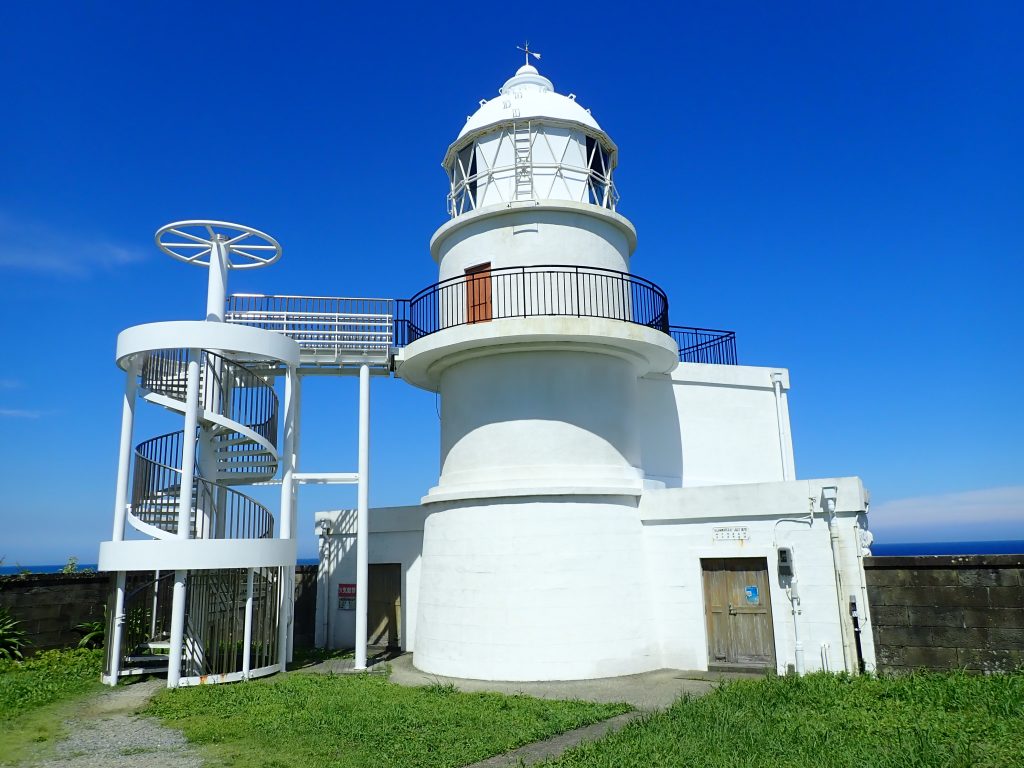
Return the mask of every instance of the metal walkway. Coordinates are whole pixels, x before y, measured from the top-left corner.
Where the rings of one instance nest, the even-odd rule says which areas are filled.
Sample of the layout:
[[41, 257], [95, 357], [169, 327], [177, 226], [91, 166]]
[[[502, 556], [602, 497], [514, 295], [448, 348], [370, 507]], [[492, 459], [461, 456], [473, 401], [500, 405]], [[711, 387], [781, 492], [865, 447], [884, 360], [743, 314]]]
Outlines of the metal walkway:
[[396, 349], [405, 343], [405, 321], [402, 316], [408, 305], [406, 300], [389, 299], [249, 294], [233, 294], [228, 298], [225, 321], [281, 333], [297, 341], [300, 347], [300, 363], [307, 369], [323, 368], [335, 375], [351, 370], [354, 375], [364, 363], [373, 369], [390, 371], [392, 358]]

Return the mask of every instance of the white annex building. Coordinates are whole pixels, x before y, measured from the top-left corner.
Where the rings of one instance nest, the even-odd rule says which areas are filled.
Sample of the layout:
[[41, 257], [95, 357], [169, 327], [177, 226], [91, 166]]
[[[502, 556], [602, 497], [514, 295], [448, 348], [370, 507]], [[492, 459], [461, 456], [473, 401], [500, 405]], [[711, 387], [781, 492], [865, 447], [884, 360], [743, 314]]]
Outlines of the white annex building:
[[[172, 685], [240, 679], [279, 670], [290, 652], [296, 493], [303, 482], [359, 482], [359, 510], [318, 513], [320, 568], [317, 644], [357, 649], [356, 667], [366, 666], [366, 642], [412, 651], [415, 667], [432, 674], [494, 680], [549, 680], [609, 677], [659, 669], [872, 670], [874, 662], [862, 559], [868, 553], [867, 494], [858, 477], [796, 480], [788, 411], [789, 371], [738, 365], [733, 333], [670, 325], [668, 298], [656, 284], [629, 271], [637, 232], [617, 210], [616, 146], [587, 110], [527, 63], [470, 117], [445, 155], [451, 217], [430, 239], [439, 281], [406, 300], [226, 295], [229, 270], [272, 262], [281, 254], [276, 240], [254, 229], [210, 221], [179, 222], [158, 231], [158, 245], [177, 259], [210, 267], [206, 321], [137, 325], [119, 337], [118, 360], [127, 377], [113, 540], [101, 545], [100, 568], [116, 572], [107, 680], [164, 664]], [[440, 395], [441, 475], [416, 506], [370, 509], [367, 453], [370, 373], [373, 368]], [[301, 383], [307, 375], [360, 375], [360, 460], [355, 473], [299, 472]], [[133, 413], [139, 398], [183, 414], [184, 430], [133, 445]], [[271, 512], [236, 489], [250, 483], [281, 483], [277, 526]]]

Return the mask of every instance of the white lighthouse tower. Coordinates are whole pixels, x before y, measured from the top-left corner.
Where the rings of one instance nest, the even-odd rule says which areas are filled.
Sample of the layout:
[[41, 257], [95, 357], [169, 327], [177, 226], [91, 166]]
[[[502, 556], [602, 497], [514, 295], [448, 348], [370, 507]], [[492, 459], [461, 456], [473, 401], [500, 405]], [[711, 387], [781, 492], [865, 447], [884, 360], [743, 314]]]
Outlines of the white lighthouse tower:
[[613, 177], [617, 147], [575, 96], [558, 94], [549, 80], [527, 63], [471, 116], [446, 155], [451, 219], [432, 236], [431, 252], [439, 267], [439, 282], [410, 299], [408, 344], [395, 360], [399, 377], [441, 395], [441, 472], [438, 484], [427, 493], [416, 636], [415, 666], [432, 674], [515, 680], [592, 678], [633, 673], [661, 666], [648, 624], [642, 534], [637, 508], [642, 490], [665, 485], [644, 476], [636, 427], [638, 378], [653, 373], [666, 373], [678, 366], [678, 347], [668, 332], [668, 300], [656, 285], [629, 272], [637, 237], [633, 225], [617, 211]]

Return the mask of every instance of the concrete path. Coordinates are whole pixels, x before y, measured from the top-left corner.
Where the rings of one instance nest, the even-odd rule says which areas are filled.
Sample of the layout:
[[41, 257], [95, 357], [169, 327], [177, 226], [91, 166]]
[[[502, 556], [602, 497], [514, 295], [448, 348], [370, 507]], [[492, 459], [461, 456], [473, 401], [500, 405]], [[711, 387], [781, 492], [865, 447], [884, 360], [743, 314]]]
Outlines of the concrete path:
[[467, 692], [490, 691], [508, 694], [522, 694], [545, 699], [575, 699], [608, 703], [625, 702], [642, 711], [649, 711], [667, 708], [682, 695], [700, 696], [712, 689], [716, 680], [721, 680], [723, 676], [666, 669], [629, 676], [588, 680], [541, 682], [512, 682], [488, 681], [454, 678], [424, 673], [414, 667], [412, 654], [406, 654], [391, 660], [391, 681], [402, 685], [421, 686], [437, 683], [452, 684], [459, 690]]
[[644, 715], [639, 711], [633, 711], [581, 728], [561, 734], [546, 740], [526, 745], [518, 749], [473, 764], [464, 768], [516, 768], [533, 765], [544, 760], [558, 757], [568, 749], [585, 742], [595, 741], [610, 733], [615, 732], [633, 720]]
[[156, 720], [135, 714], [165, 684], [163, 680], [150, 680], [107, 689], [83, 702], [65, 723], [66, 733], [55, 745], [53, 757], [31, 765], [37, 768], [201, 768], [203, 761], [196, 748], [189, 744], [179, 731], [165, 727]]

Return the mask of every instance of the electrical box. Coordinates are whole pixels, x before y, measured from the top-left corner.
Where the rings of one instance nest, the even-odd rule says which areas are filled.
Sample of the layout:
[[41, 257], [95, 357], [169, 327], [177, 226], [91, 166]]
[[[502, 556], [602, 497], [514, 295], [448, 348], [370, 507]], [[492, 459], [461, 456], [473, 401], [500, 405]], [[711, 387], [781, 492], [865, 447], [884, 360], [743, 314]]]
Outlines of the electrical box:
[[788, 577], [792, 578], [794, 575], [793, 552], [791, 548], [787, 547], [780, 547], [777, 551], [778, 573], [780, 577]]

